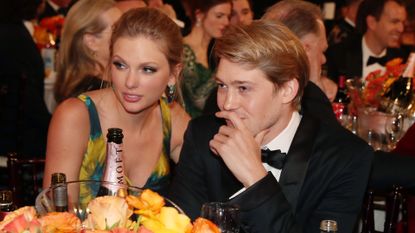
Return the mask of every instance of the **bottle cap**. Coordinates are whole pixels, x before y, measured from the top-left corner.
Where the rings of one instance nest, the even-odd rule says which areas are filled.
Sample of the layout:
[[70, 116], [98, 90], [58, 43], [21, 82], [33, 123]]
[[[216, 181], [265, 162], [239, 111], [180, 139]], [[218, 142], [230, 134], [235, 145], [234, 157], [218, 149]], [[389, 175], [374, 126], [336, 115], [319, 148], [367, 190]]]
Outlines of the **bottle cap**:
[[0, 204], [11, 204], [13, 202], [12, 191], [10, 190], [0, 190]]
[[66, 175], [63, 173], [53, 173], [52, 176], [51, 181], [51, 185], [59, 184], [61, 183], [65, 183], [66, 181]]
[[107, 136], [107, 141], [110, 142], [114, 142], [118, 144], [122, 143], [123, 136], [122, 129], [118, 128], [109, 128], [108, 131]]
[[337, 222], [333, 220], [322, 220], [320, 224], [320, 230], [328, 232], [329, 231], [337, 231]]

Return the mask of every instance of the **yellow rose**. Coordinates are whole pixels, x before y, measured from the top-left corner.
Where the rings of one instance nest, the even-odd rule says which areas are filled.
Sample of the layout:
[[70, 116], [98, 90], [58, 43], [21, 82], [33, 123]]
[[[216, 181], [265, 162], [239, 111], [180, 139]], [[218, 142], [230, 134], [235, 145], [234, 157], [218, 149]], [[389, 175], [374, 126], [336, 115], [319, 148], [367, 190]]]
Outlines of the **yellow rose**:
[[124, 198], [119, 197], [115, 196], [105, 196], [96, 198], [89, 203], [87, 208], [88, 216], [84, 223], [85, 226], [91, 229], [104, 230], [110, 230], [117, 227], [126, 227], [128, 222], [129, 217], [132, 215], [132, 210], [129, 209], [127, 203]]

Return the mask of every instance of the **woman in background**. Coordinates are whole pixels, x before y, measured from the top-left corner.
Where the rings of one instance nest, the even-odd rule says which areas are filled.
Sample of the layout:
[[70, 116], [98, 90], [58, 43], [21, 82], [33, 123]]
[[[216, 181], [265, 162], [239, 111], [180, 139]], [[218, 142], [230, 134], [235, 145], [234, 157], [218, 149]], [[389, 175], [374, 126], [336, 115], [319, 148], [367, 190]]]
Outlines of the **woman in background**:
[[253, 14], [252, 8], [252, 4], [251, 0], [233, 0], [232, 13], [230, 22], [235, 25], [237, 24], [248, 25], [252, 23], [254, 15]]
[[57, 79], [55, 83], [55, 99], [59, 103], [70, 97], [75, 97], [86, 91], [98, 89], [105, 86], [105, 82], [103, 79], [103, 73], [109, 59], [109, 42], [111, 34], [111, 27], [117, 21], [121, 15], [121, 11], [116, 7], [114, 0], [81, 0], [72, 6], [65, 20], [58, 57], [57, 70]]
[[184, 39], [184, 68], [183, 72], [184, 78], [182, 86], [182, 90], [185, 109], [193, 118], [201, 115], [206, 100], [216, 85], [214, 79], [211, 78], [212, 71], [209, 61], [209, 44], [213, 38], [218, 38], [222, 36], [225, 29], [228, 26], [232, 8], [232, 0], [199, 0], [197, 1], [189, 1], [188, 4], [190, 10], [192, 25], [191, 31]]
[[[51, 174], [58, 171], [66, 174], [68, 180], [101, 180], [103, 176], [106, 154], [106, 135], [108, 128], [116, 127], [123, 129], [123, 154], [124, 172], [130, 185], [151, 189], [163, 193], [170, 181], [170, 160], [177, 163], [183, 140], [183, 135], [189, 121], [189, 117], [179, 104], [174, 102], [168, 103], [164, 97], [165, 89], [171, 95], [180, 76], [182, 65], [182, 39], [180, 31], [176, 24], [167, 16], [159, 10], [148, 8], [141, 8], [127, 11], [114, 26], [110, 47], [110, 61], [108, 73], [111, 79], [111, 87], [84, 93], [76, 98], [69, 98], [57, 107], [52, 119], [48, 139], [44, 183], [44, 187], [49, 186]], [[84, 186], [81, 190], [81, 198], [87, 198], [94, 195], [96, 191]]]

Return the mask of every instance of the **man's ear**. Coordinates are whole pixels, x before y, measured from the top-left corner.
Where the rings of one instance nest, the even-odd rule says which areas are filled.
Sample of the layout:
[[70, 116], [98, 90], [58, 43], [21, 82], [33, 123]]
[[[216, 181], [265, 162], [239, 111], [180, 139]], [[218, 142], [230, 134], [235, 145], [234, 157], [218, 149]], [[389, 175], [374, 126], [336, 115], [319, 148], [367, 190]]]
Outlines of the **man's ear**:
[[183, 66], [184, 65], [180, 63], [176, 65], [175, 65], [172, 70], [169, 77], [168, 85], [174, 85], [178, 82], [177, 81], [180, 77]]
[[375, 17], [370, 15], [366, 17], [366, 22], [367, 28], [371, 30], [375, 30], [375, 29], [377, 25], [377, 21]]
[[97, 38], [95, 35], [88, 33], [86, 33], [83, 37], [83, 43], [91, 50], [95, 52], [98, 51]]
[[279, 91], [281, 92], [282, 102], [287, 104], [292, 102], [296, 96], [298, 92], [299, 86], [298, 80], [293, 78], [293, 79], [290, 80], [284, 83], [285, 84], [281, 86]]

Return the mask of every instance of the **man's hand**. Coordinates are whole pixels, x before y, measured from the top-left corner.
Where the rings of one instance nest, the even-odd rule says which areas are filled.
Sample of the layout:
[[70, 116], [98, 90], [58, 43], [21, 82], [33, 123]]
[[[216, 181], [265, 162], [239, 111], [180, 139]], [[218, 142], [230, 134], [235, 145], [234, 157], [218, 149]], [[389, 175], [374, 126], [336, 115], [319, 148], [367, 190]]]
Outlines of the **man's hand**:
[[239, 181], [246, 187], [250, 186], [266, 176], [267, 173], [261, 162], [260, 151], [260, 145], [267, 131], [263, 131], [254, 136], [252, 134], [246, 127], [242, 121], [234, 112], [222, 111], [215, 114], [220, 118], [224, 118], [228, 123], [220, 128], [219, 131], [209, 143], [211, 150], [222, 158], [227, 166]]

